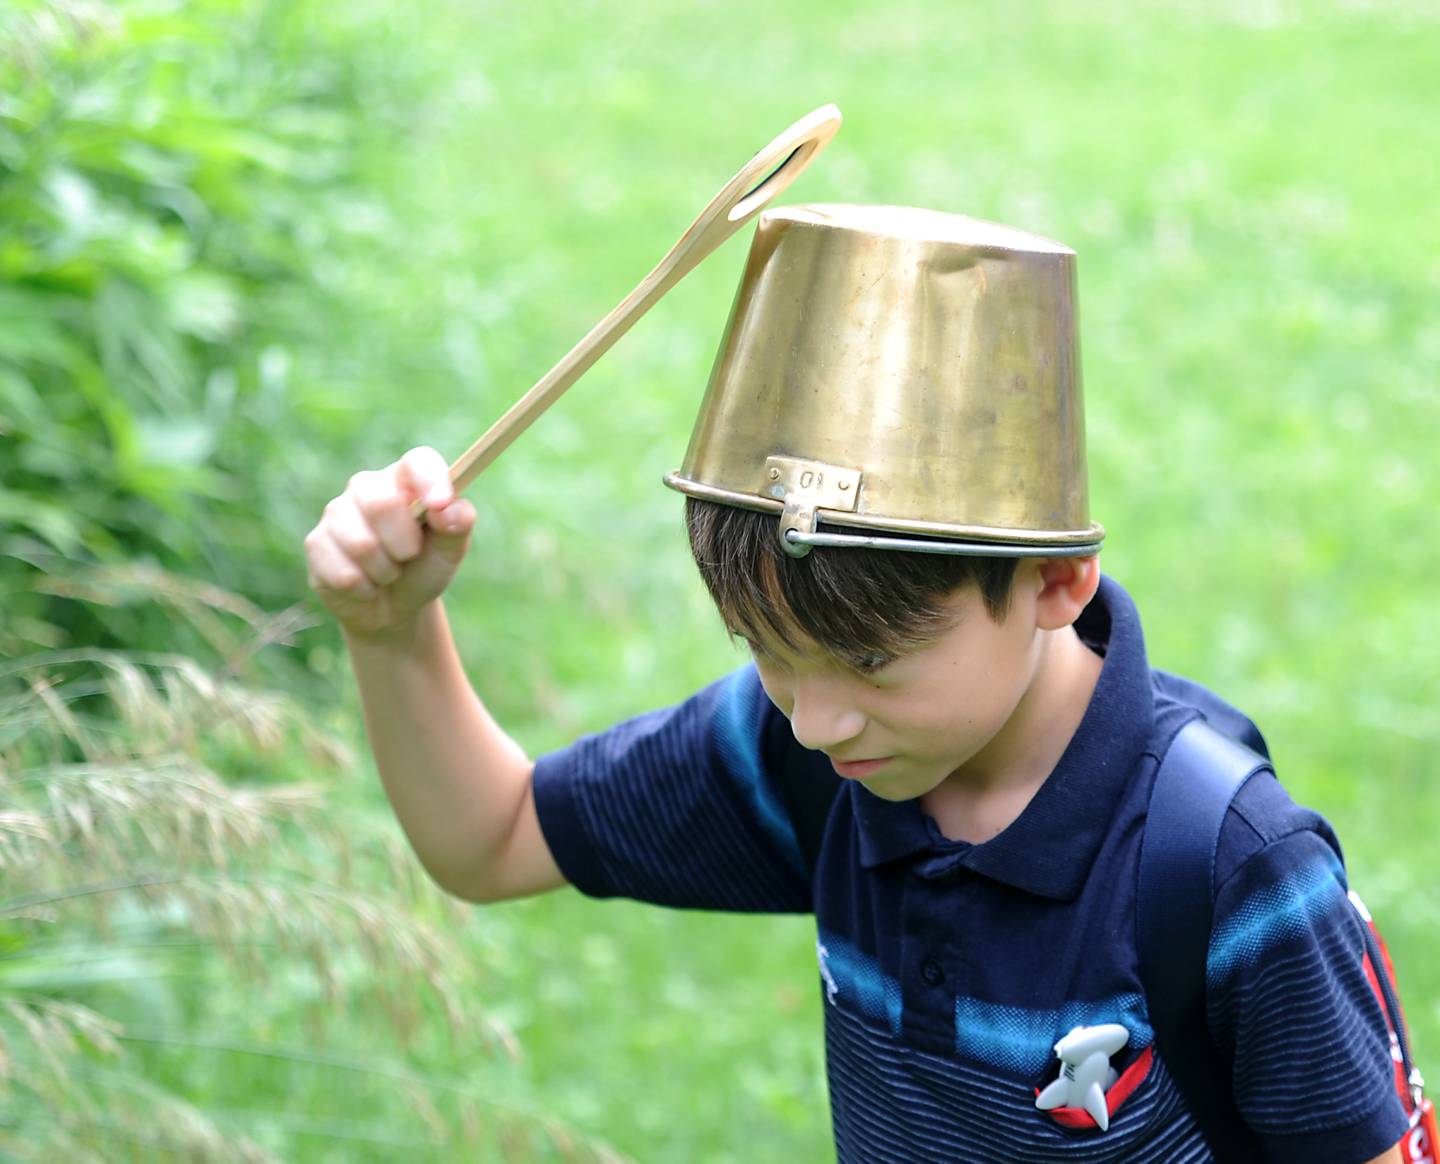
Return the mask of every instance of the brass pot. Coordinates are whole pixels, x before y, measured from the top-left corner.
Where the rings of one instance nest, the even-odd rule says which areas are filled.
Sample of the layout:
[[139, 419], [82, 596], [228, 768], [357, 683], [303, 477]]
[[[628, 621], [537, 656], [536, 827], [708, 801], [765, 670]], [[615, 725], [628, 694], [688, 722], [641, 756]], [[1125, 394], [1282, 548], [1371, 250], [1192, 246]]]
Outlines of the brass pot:
[[[918, 551], [1007, 555], [1078, 555], [1096, 552], [1104, 530], [1089, 519], [1075, 308], [1075, 252], [1058, 243], [1005, 226], [921, 209], [836, 204], [794, 206], [763, 212], [683, 465], [664, 481], [690, 496], [782, 514], [778, 532], [788, 551], [801, 556], [813, 545], [869, 545]], [[843, 527], [855, 533], [816, 533], [817, 521]]]

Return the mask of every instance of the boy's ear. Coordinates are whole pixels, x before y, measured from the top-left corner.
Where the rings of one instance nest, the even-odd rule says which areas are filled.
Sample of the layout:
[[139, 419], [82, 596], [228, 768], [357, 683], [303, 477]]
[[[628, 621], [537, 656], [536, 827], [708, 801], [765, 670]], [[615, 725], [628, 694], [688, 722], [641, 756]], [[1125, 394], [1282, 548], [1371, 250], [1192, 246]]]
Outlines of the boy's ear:
[[1036, 622], [1039, 629], [1054, 630], [1071, 625], [1094, 597], [1098, 588], [1100, 573], [1097, 556], [1041, 559], [1038, 563], [1038, 579], [1040, 588], [1036, 600]]

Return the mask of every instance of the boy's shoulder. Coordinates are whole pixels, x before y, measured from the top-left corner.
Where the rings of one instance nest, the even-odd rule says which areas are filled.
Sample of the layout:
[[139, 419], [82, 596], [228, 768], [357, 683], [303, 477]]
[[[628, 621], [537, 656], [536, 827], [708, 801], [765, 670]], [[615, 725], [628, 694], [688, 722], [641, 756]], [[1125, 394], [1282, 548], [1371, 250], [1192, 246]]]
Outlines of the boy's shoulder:
[[1206, 687], [1190, 679], [1163, 670], [1151, 669], [1158, 736], [1168, 741], [1179, 728], [1198, 713], [1218, 730], [1268, 758], [1268, 746], [1260, 730], [1248, 716]]
[[[1341, 866], [1340, 846], [1332, 828], [1321, 814], [1293, 800], [1276, 774], [1264, 773], [1246, 783], [1232, 802], [1221, 831], [1216, 858], [1216, 885], [1226, 885], [1246, 863], [1263, 854], [1262, 862], [1275, 874], [1296, 863]], [[1268, 745], [1259, 729], [1248, 716], [1198, 682], [1156, 669], [1152, 672], [1158, 740], [1169, 742], [1182, 725], [1199, 715], [1215, 728], [1269, 760]]]

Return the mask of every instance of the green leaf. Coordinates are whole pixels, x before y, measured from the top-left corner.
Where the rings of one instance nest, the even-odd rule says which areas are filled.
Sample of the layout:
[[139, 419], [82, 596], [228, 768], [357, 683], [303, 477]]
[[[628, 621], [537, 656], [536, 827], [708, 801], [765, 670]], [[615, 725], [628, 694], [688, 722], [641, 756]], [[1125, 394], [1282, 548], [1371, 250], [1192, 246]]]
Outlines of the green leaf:
[[29, 495], [0, 489], [0, 525], [28, 529], [64, 555], [77, 556], [83, 551], [84, 541], [81, 528], [68, 511], [57, 504]]
[[216, 426], [201, 417], [164, 417], [150, 416], [136, 419], [136, 430], [139, 441], [139, 456], [147, 465], [192, 468], [200, 465], [209, 459], [215, 449], [218, 433]]
[[218, 273], [195, 269], [169, 282], [163, 289], [169, 324], [178, 332], [216, 343], [223, 342], [234, 334], [241, 321], [240, 300], [230, 280]]

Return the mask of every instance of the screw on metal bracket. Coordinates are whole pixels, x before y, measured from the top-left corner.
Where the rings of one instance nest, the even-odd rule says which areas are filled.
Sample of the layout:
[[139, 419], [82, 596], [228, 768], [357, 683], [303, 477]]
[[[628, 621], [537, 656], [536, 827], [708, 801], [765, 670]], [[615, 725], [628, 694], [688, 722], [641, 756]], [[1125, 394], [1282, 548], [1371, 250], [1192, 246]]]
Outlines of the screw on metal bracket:
[[761, 491], [784, 502], [778, 531], [781, 543], [787, 554], [798, 558], [810, 553], [810, 545], [789, 540], [787, 533], [792, 530], [808, 535], [815, 532], [818, 509], [856, 511], [862, 471], [793, 457], [775, 455], [766, 459], [765, 472], [769, 484]]

